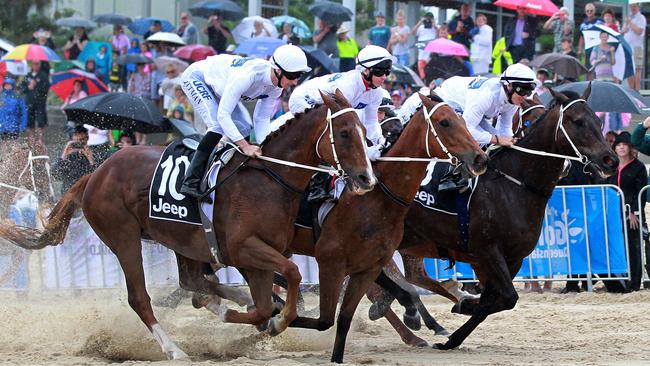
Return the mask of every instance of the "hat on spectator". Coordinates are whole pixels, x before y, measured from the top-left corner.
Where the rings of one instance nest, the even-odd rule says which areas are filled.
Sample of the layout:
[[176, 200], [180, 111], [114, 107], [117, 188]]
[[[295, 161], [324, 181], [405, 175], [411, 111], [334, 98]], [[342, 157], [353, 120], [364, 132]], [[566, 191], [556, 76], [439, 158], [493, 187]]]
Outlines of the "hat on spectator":
[[391, 91], [391, 97], [394, 96], [399, 96], [401, 99], [403, 96], [402, 92], [398, 89]]
[[77, 125], [74, 127], [73, 134], [75, 134], [79, 133], [86, 134], [88, 133], [88, 130], [82, 125]]
[[429, 17], [431, 18], [433, 17], [433, 13], [431, 12], [427, 12], [424, 16], [424, 17], [429, 18]]
[[385, 16], [383, 12], [379, 11], [375, 11], [374, 16], [376, 17], [380, 17], [385, 18]]
[[16, 81], [12, 78], [8, 77], [6, 77], [3, 82], [3, 87], [5, 84], [9, 84], [13, 86], [17, 85], [16, 84]]
[[625, 131], [622, 132], [616, 136], [612, 149], [615, 149], [618, 144], [623, 143], [624, 143], [630, 146], [630, 147], [634, 147], [631, 141], [631, 136], [629, 132]]
[[550, 71], [548, 69], [544, 68], [538, 68], [536, 71], [537, 74], [542, 73], [547, 74], [545, 75], [550, 76]]
[[341, 25], [337, 31], [336, 32], [337, 36], [338, 35], [349, 32], [349, 30], [345, 25]]
[[33, 37], [38, 39], [39, 38], [50, 38], [51, 36], [51, 32], [48, 31], [41, 28], [40, 28], [35, 32], [33, 33]]

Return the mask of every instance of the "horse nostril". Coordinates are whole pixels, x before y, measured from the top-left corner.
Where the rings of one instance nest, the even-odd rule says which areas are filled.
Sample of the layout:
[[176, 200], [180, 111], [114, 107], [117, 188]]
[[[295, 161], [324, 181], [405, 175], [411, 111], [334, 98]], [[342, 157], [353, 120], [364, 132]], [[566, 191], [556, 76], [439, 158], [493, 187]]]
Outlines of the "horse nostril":
[[487, 162], [487, 157], [483, 154], [477, 154], [477, 155], [474, 160], [474, 164], [477, 166], [483, 167]]
[[607, 155], [603, 158], [603, 162], [605, 166], [612, 168], [618, 166], [617, 161], [610, 156], [608, 155]]
[[369, 185], [370, 183], [370, 178], [364, 174], [359, 174], [357, 179], [365, 185]]

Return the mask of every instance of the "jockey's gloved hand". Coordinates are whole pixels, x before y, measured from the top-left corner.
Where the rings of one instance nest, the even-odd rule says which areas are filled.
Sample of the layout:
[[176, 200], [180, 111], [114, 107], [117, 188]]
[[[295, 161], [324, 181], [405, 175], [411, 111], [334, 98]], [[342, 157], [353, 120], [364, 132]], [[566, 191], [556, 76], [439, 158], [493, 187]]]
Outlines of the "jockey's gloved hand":
[[367, 148], [367, 152], [368, 156], [371, 161], [375, 161], [381, 156], [381, 152], [383, 149], [383, 145], [379, 144], [375, 145], [374, 145]]
[[243, 140], [239, 140], [237, 144], [242, 152], [246, 155], [253, 158], [258, 157], [262, 155], [262, 151], [260, 147], [256, 145], [252, 145]]

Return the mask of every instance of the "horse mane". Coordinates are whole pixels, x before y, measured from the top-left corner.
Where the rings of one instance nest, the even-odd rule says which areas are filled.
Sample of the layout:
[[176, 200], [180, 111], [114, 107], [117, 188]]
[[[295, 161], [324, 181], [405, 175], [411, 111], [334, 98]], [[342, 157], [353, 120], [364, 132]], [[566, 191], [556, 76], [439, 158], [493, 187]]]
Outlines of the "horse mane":
[[[271, 140], [276, 138], [281, 135], [286, 131], [287, 127], [291, 125], [295, 121], [303, 118], [307, 115], [316, 110], [320, 107], [325, 105], [325, 103], [321, 103], [323, 104], [318, 104], [306, 109], [302, 112], [295, 114], [293, 118], [289, 119], [282, 125], [277, 129], [269, 134], [261, 144], [261, 146], [268, 144]], [[332, 98], [337, 105], [343, 109], [351, 107], [349, 103], [341, 93], [341, 97], [335, 93], [330, 95], [328, 92], [328, 96]]]

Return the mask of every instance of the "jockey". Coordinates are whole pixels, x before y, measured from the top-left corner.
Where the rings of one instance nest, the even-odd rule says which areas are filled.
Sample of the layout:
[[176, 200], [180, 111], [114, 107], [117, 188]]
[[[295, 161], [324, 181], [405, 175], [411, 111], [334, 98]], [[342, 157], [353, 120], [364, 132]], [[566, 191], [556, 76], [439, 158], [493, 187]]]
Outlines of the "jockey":
[[394, 58], [385, 48], [369, 45], [362, 49], [357, 56], [357, 66], [355, 70], [318, 77], [310, 80], [302, 84], [295, 89], [289, 99], [289, 108], [292, 114], [300, 113], [322, 102], [319, 91], [333, 94], [338, 88], [355, 109], [360, 110], [361, 120], [366, 129], [366, 137], [374, 145], [368, 148], [368, 156], [372, 160], [380, 156], [384, 141], [377, 116], [378, 109], [381, 103], [383, 95], [381, 86], [386, 78], [390, 73]]
[[[536, 74], [527, 66], [518, 63], [509, 66], [499, 78], [465, 77], [454, 77], [447, 79], [435, 93], [455, 108], [463, 117], [471, 134], [480, 145], [495, 144], [503, 146], [511, 146], [514, 142], [512, 135], [512, 120], [514, 115], [522, 102], [533, 93], [536, 87]], [[496, 127], [492, 127], [491, 119], [497, 118]]]
[[[306, 54], [299, 48], [292, 45], [283, 45], [275, 50], [270, 60], [247, 58], [225, 54], [210, 57], [189, 66], [182, 74], [181, 84], [194, 109], [208, 126], [208, 131], [201, 141], [186, 173], [180, 192], [197, 198], [203, 195], [199, 188], [210, 154], [224, 135], [234, 142], [245, 155], [252, 157], [261, 156], [262, 152], [259, 146], [249, 144], [246, 139], [254, 127], [257, 142], [262, 142], [268, 132], [271, 116], [284, 88], [297, 85], [300, 76], [312, 69], [307, 66]], [[245, 118], [238, 118], [236, 108], [239, 100], [246, 101], [258, 100], [253, 115], [253, 126], [248, 125]]]

